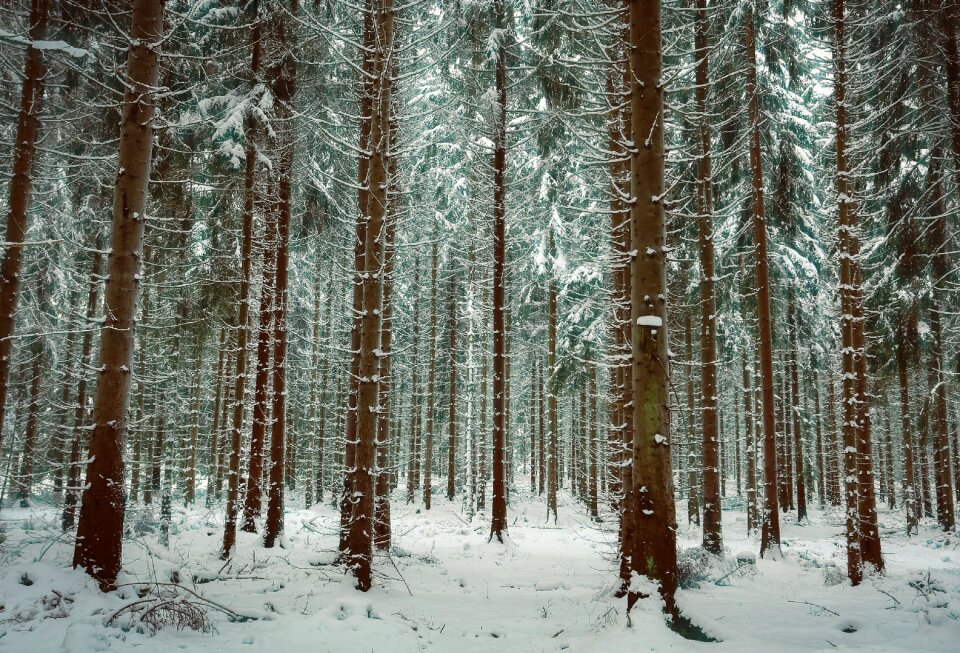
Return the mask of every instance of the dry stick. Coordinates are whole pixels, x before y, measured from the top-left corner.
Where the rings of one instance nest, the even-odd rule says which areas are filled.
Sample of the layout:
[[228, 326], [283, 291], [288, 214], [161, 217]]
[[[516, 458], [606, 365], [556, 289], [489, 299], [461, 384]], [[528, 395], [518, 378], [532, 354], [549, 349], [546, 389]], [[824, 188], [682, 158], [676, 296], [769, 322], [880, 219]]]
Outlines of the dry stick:
[[411, 598], [413, 595], [412, 591], [409, 586], [399, 569], [391, 555], [387, 552], [387, 557], [393, 566], [396, 571], [397, 571], [398, 575], [403, 582]]
[[[183, 590], [194, 596], [212, 607], [221, 611], [230, 616], [232, 620], [236, 620], [241, 622], [258, 620], [258, 617], [239, 613], [219, 603], [215, 602], [184, 586], [176, 583], [169, 583], [153, 581], [147, 582], [117, 584], [117, 588], [129, 586], [134, 586], [153, 585], [159, 587], [172, 587]], [[116, 613], [106, 622], [109, 623], [116, 615]], [[121, 611], [128, 606], [124, 606]]]
[[800, 601], [788, 600], [787, 602], [789, 603], [804, 604], [809, 606], [816, 607], [835, 616], [840, 616], [839, 613], [833, 611], [821, 605], [805, 601]]

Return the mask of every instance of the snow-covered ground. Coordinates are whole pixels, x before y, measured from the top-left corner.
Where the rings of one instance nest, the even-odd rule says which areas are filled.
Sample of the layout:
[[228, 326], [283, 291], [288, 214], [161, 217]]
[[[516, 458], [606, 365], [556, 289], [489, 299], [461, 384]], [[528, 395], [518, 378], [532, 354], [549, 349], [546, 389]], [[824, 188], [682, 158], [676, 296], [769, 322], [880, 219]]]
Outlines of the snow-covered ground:
[[[429, 514], [397, 500], [393, 508], [395, 548], [390, 556], [377, 556], [375, 589], [361, 594], [339, 568], [331, 566], [337, 541], [338, 514], [328, 506], [288, 512], [284, 548], [265, 550], [254, 535], [241, 534], [236, 556], [226, 565], [217, 558], [223, 520], [222, 510], [177, 510], [169, 549], [161, 547], [149, 521], [125, 542], [121, 589], [103, 596], [82, 572], [70, 569], [72, 538], [60, 536], [56, 512], [41, 505], [33, 509], [5, 508], [0, 515], [6, 540], [0, 547], [0, 651], [22, 653], [86, 652], [105, 650], [297, 653], [531, 651], [759, 651], [960, 651], [960, 538], [921, 526], [920, 537], [904, 538], [899, 513], [882, 513], [886, 573], [852, 589], [843, 579], [845, 560], [839, 511], [812, 511], [810, 523], [799, 527], [784, 515], [783, 560], [748, 562], [759, 547], [745, 536], [745, 517], [732, 500], [723, 515], [727, 559], [707, 565], [697, 587], [680, 591], [678, 604], [719, 643], [687, 642], [665, 626], [657, 604], [647, 599], [635, 608], [628, 628], [624, 600], [615, 598], [614, 539], [607, 526], [593, 524], [566, 494], [561, 499], [559, 524], [547, 523], [544, 503], [515, 492], [510, 510], [510, 536], [508, 544], [487, 543], [489, 523], [483, 514], [467, 524], [457, 505], [438, 498]], [[154, 634], [130, 627], [132, 605], [151, 582], [168, 583], [172, 580], [248, 620], [238, 620], [210, 604], [206, 608], [209, 633], [167, 627]], [[177, 593], [197, 604], [201, 601], [176, 586], [161, 585], [144, 595], [139, 614]], [[696, 546], [700, 531], [681, 527], [681, 548]]]

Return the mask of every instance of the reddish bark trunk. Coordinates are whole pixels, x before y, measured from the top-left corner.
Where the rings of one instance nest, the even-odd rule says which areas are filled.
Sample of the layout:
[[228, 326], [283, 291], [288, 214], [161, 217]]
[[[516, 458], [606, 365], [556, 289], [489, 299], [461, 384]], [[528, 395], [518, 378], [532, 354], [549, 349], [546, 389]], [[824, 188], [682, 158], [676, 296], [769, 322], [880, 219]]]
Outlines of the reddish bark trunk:
[[[12, 353], [23, 247], [27, 226], [27, 212], [29, 207], [32, 177], [43, 97], [44, 63], [41, 49], [28, 46], [26, 52], [21, 101], [14, 144], [12, 173], [9, 193], [4, 253], [0, 275], [0, 430], [3, 426], [10, 368], [13, 362]], [[50, 0], [32, 0], [27, 36], [31, 42], [45, 40]], [[0, 432], [0, 449], [3, 444]]]
[[124, 448], [128, 427], [128, 413], [134, 341], [135, 311], [138, 294], [148, 186], [153, 145], [153, 92], [158, 82], [160, 45], [163, 35], [163, 0], [134, 0], [130, 35], [131, 45], [128, 52], [126, 92], [120, 133], [118, 165], [105, 296], [106, 311], [101, 336], [101, 356], [94, 402], [93, 426], [86, 486], [80, 511], [73, 565], [84, 567], [104, 591], [114, 590], [121, 563], [121, 545], [125, 507], [124, 484]]

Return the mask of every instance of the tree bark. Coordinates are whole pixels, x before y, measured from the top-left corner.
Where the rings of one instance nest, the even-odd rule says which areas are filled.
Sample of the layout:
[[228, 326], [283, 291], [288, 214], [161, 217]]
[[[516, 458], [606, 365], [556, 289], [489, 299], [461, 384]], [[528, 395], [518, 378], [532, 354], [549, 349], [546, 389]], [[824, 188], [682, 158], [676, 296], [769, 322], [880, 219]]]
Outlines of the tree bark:
[[119, 143], [118, 172], [116, 182], [105, 298], [106, 311], [101, 334], [101, 356], [94, 402], [94, 428], [91, 441], [87, 479], [80, 512], [73, 566], [81, 566], [96, 580], [103, 591], [114, 590], [121, 563], [121, 545], [125, 507], [124, 484], [124, 447], [127, 434], [136, 304], [139, 291], [140, 261], [142, 253], [146, 203], [153, 144], [153, 92], [158, 83], [160, 44], [163, 34], [163, 0], [134, 0], [127, 65], [127, 81]]
[[[10, 368], [13, 363], [12, 349], [20, 281], [20, 272], [24, 241], [27, 229], [27, 213], [29, 208], [32, 179], [44, 92], [43, 84], [45, 73], [42, 49], [27, 45], [21, 101], [14, 144], [12, 174], [10, 182], [4, 252], [0, 277], [0, 448], [2, 448], [2, 434]], [[28, 28], [28, 38], [31, 43], [45, 39], [49, 10], [49, 0], [32, 0]]]
[[742, 357], [742, 374], [747, 466], [746, 478], [747, 494], [747, 530], [748, 536], [756, 531], [759, 520], [759, 514], [757, 497], [756, 462], [756, 449], [753, 391], [751, 386], [752, 366], [747, 365], [747, 356], [745, 353]]
[[424, 507], [427, 511], [431, 508], [432, 490], [433, 444], [433, 437], [435, 421], [435, 399], [436, 375], [437, 341], [437, 287], [438, 257], [438, 246], [435, 240], [432, 248], [431, 281], [431, 315], [430, 338], [430, 352], [427, 394], [428, 401], [427, 410], [427, 427], [426, 440], [424, 445], [423, 492]]
[[789, 298], [788, 312], [790, 316], [788, 320], [788, 326], [790, 330], [791, 352], [790, 372], [791, 376], [791, 398], [790, 402], [794, 445], [793, 450], [795, 466], [797, 520], [799, 524], [807, 519], [805, 472], [804, 464], [800, 411], [799, 376], [799, 352], [798, 345], [799, 317], [797, 316], [791, 291]]
[[707, 103], [709, 84], [708, 60], [709, 56], [708, 27], [706, 0], [697, 0], [695, 17], [696, 101], [700, 151], [697, 161], [697, 194], [700, 266], [701, 273], [700, 286], [701, 330], [700, 332], [703, 451], [702, 455], [703, 511], [703, 545], [706, 550], [719, 556], [723, 551], [719, 473], [717, 410], [717, 388], [715, 319], [716, 305], [714, 290], [714, 257], [712, 215], [713, 208], [711, 154], [711, 132]]
[[[629, 5], [631, 76], [631, 120], [636, 142], [631, 152], [631, 193], [633, 202], [629, 211], [632, 230], [631, 295], [634, 423], [632, 492], [636, 519], [631, 549], [632, 571], [656, 585], [663, 600], [665, 612], [672, 615], [677, 613], [674, 597], [677, 585], [676, 523], [670, 454], [669, 371], [666, 299], [666, 234], [663, 202], [664, 190], [663, 96], [660, 0], [633, 0]], [[647, 594], [633, 585], [628, 596], [628, 607]]]
[[[558, 419], [557, 396], [557, 363], [556, 358], [557, 336], [557, 293], [555, 280], [551, 278], [549, 283], [548, 296], [548, 375], [547, 391], [548, 419], [548, 450], [547, 473], [548, 477], [547, 490], [547, 519], [552, 511], [555, 525], [557, 520], [557, 495], [559, 483]], [[553, 238], [551, 233], [551, 250], [553, 245]]]
[[[276, 207], [265, 206], [266, 217], [264, 229], [261, 291], [257, 340], [257, 354], [254, 390], [253, 424], [251, 433], [246, 485], [241, 530], [254, 534], [257, 530], [256, 521], [260, 516], [262, 507], [264, 468], [264, 450], [269, 414], [269, 386], [271, 375], [270, 360], [271, 330], [274, 314], [277, 257], [278, 251], [278, 217]], [[277, 184], [271, 183], [271, 192]]]
[[752, 7], [745, 12], [745, 43], [747, 62], [747, 76], [746, 91], [748, 100], [749, 134], [749, 157], [752, 176], [751, 189], [756, 265], [756, 275], [762, 418], [764, 453], [764, 500], [762, 523], [760, 555], [764, 558], [767, 554], [775, 558], [780, 558], [780, 534], [777, 467], [777, 440], [775, 428], [773, 358], [773, 335], [770, 314], [770, 288], [768, 267], [762, 165], [760, 112], [757, 84], [756, 42]]
[[449, 281], [448, 304], [448, 334], [449, 342], [448, 346], [449, 382], [449, 425], [447, 479], [447, 499], [452, 502], [456, 496], [456, 453], [457, 441], [456, 437], [457, 425], [456, 415], [457, 411], [456, 397], [457, 377], [457, 357], [456, 353], [457, 339], [457, 328], [456, 275], [452, 270]]
[[[254, 210], [257, 192], [255, 175], [257, 166], [257, 129], [252, 114], [245, 115], [245, 164], [241, 262], [241, 277], [239, 293], [239, 311], [237, 323], [236, 356], [234, 375], [233, 406], [229, 451], [228, 485], [224, 535], [220, 555], [223, 560], [229, 559], [235, 544], [240, 486], [240, 455], [247, 370], [246, 366], [250, 317], [249, 313]], [[250, 35], [251, 56], [250, 77], [250, 89], [254, 88], [259, 81], [262, 50], [259, 0], [253, 0], [248, 8], [251, 20]]]
[[507, 98], [506, 93], [506, 20], [504, 0], [494, 0], [494, 18], [499, 37], [497, 45], [495, 71], [495, 88], [497, 100], [494, 135], [493, 260], [493, 465], [493, 481], [492, 514], [490, 538], [496, 537], [499, 542], [503, 542], [503, 534], [507, 529], [505, 461], [506, 370], [505, 351], [506, 334], [504, 317], [505, 299], [505, 271], [506, 253], [505, 249], [506, 155], [507, 142], [506, 125]]
[[274, 44], [273, 69], [269, 71], [276, 105], [278, 162], [276, 168], [278, 192], [274, 209], [277, 216], [276, 267], [273, 307], [273, 386], [268, 504], [264, 533], [264, 548], [271, 548], [282, 532], [285, 482], [285, 462], [289, 457], [285, 455], [287, 448], [293, 450], [293, 446], [287, 444], [286, 387], [287, 319], [289, 246], [294, 158], [293, 102], [296, 91], [296, 64], [292, 50], [293, 30], [287, 15], [288, 11], [295, 16], [298, 8], [298, 0], [292, 0], [289, 7], [276, 8], [271, 22]]
[[[391, 151], [387, 153], [386, 207], [384, 235], [383, 306], [382, 316], [379, 403], [376, 450], [375, 509], [374, 545], [379, 550], [389, 550], [391, 543], [391, 523], [390, 500], [391, 458], [389, 454], [390, 440], [388, 436], [391, 420], [391, 397], [393, 389], [392, 364], [394, 264], [395, 249], [394, 244], [399, 196], [396, 155]], [[397, 129], [396, 125], [397, 119], [396, 97], [393, 93], [393, 85], [396, 72], [393, 67], [386, 83], [391, 85], [391, 96], [388, 143], [392, 146]]]
[[381, 331], [382, 323], [385, 222], [387, 207], [387, 156], [390, 147], [389, 116], [391, 98], [389, 58], [393, 55], [393, 0], [370, 0], [367, 10], [373, 13], [369, 26], [373, 33], [369, 38], [376, 44], [373, 52], [371, 114], [369, 145], [370, 153], [367, 206], [361, 207], [362, 219], [366, 221], [363, 271], [358, 270], [362, 285], [363, 309], [361, 313], [359, 383], [357, 406], [357, 439], [354, 465], [347, 472], [350, 491], [350, 519], [347, 525], [347, 561], [357, 581], [357, 588], [365, 592], [372, 586], [372, 558], [374, 527], [374, 479], [376, 471], [375, 455], [377, 438]]

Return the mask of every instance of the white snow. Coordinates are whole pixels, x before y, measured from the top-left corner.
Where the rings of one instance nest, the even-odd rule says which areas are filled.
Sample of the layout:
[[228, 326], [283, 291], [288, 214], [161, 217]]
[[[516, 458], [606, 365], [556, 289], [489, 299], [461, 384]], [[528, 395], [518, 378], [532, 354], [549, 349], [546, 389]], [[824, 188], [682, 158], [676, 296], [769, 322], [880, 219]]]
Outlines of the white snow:
[[653, 315], [647, 315], [645, 316], [641, 316], [637, 318], [637, 326], [643, 326], [653, 328], [662, 328], [663, 321], [661, 317]]
[[[696, 586], [678, 591], [677, 600], [684, 613], [721, 642], [706, 645], [685, 640], [666, 628], [653, 582], [635, 574], [630, 587], [654, 595], [637, 603], [627, 627], [626, 599], [617, 598], [616, 517], [608, 512], [595, 524], [566, 491], [560, 491], [559, 522], [545, 521], [545, 502], [521, 489], [512, 491], [507, 544], [488, 543], [489, 515], [482, 512], [468, 522], [456, 502], [441, 499], [444, 479], [438, 479], [433, 510], [405, 503], [402, 489], [393, 498], [394, 551], [376, 555], [374, 588], [365, 594], [354, 590], [352, 578], [332, 564], [336, 556], [339, 514], [327, 504], [298, 510], [302, 497], [288, 496], [284, 548], [263, 549], [259, 536], [240, 532], [237, 551], [227, 564], [218, 558], [224, 510], [175, 507], [170, 527], [170, 548], [160, 547], [157, 515], [138, 507], [128, 511], [129, 535], [125, 538], [123, 570], [118, 591], [102, 595], [84, 573], [70, 568], [73, 538], [60, 533], [58, 511], [42, 503], [31, 509], [4, 508], [2, 515], [6, 540], [0, 547], [0, 651], [37, 653], [84, 653], [94, 651], [287, 653], [379, 653], [515, 651], [706, 651], [752, 653], [852, 650], [892, 653], [915, 651], [956, 652], [960, 625], [960, 557], [957, 535], [941, 533], [929, 519], [920, 526], [920, 536], [904, 537], [903, 514], [882, 508], [880, 516], [887, 570], [884, 576], [868, 575], [856, 589], [846, 582], [842, 508], [811, 509], [809, 524], [799, 525], [787, 514], [782, 519], [782, 560], [757, 559], [758, 539], [746, 537], [742, 498], [725, 497], [722, 516], [726, 558], [710, 562]], [[123, 617], [105, 626], [110, 616], [138, 599], [137, 590], [171, 579], [251, 621], [231, 621], [223, 611], [207, 611], [214, 630], [208, 633], [166, 628], [153, 635], [130, 628]], [[678, 545], [682, 551], [700, 545], [701, 529], [685, 525], [686, 505], [678, 502]]]

